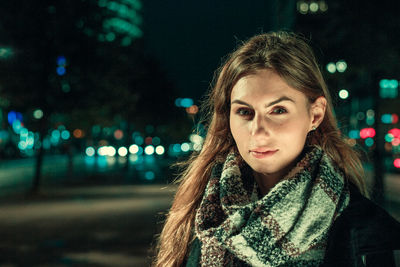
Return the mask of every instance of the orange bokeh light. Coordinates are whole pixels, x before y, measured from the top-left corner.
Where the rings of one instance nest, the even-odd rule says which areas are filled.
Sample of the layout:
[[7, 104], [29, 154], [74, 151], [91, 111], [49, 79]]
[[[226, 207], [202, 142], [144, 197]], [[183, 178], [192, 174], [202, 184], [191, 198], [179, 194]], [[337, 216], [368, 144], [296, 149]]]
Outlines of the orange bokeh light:
[[118, 129], [116, 131], [115, 129], [114, 135], [115, 139], [120, 140], [122, 139], [124, 135], [122, 130]]
[[188, 114], [192, 114], [193, 115], [198, 113], [199, 109], [197, 105], [193, 105], [191, 106], [187, 108], [186, 107], [186, 111]]
[[80, 139], [78, 138], [83, 138], [85, 134], [83, 130], [79, 129], [75, 129], [73, 132], [73, 135], [74, 137]]

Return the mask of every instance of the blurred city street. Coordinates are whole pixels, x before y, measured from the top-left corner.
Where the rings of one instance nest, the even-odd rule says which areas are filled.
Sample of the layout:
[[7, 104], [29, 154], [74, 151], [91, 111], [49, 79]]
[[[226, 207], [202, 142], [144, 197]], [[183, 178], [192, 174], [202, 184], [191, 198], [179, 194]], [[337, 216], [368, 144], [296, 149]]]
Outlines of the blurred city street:
[[160, 185], [138, 186], [101, 186], [46, 190], [41, 193], [39, 197], [8, 203], [1, 203], [0, 208], [0, 258], [1, 266], [148, 266], [150, 262], [150, 249], [154, 241], [154, 235], [159, 232], [161, 225], [156, 223], [163, 218], [160, 213], [166, 211], [171, 202], [172, 190], [164, 188]]
[[[176, 189], [172, 182], [180, 170], [174, 164], [202, 151], [207, 133], [217, 120], [218, 139], [226, 138], [232, 145], [232, 140], [220, 126], [218, 114], [229, 110], [233, 79], [226, 88], [224, 61], [230, 62], [228, 55], [250, 37], [263, 33], [284, 31], [305, 41], [316, 54], [300, 64], [277, 64], [295, 69], [316, 58], [318, 71], [302, 75], [307, 83], [290, 83], [294, 76], [277, 71], [288, 84], [303, 93], [309, 89], [328, 88], [329, 92], [317, 93], [332, 101], [334, 117], [340, 133], [351, 147], [360, 152], [360, 158], [366, 170], [367, 184], [373, 185], [374, 172], [382, 176], [375, 185], [375, 193], [384, 192], [382, 206], [400, 222], [400, 54], [398, 45], [400, 41], [400, 17], [392, 1], [349, 1], [307, 0], [285, 1], [269, 0], [247, 1], [181, 1], [103, 0], [54, 1], [4, 0], [0, 9], [0, 267], [27, 266], [150, 266], [153, 248]], [[282, 127], [282, 129], [295, 133], [298, 126]], [[213, 87], [226, 90], [224, 94], [210, 92]], [[328, 135], [321, 140], [327, 144], [330, 139]], [[318, 83], [311, 82], [314, 74]], [[269, 62], [266, 66], [278, 66]]]
[[[123, 175], [118, 174], [118, 159], [108, 166], [108, 172], [104, 169], [92, 170], [89, 183], [88, 176], [76, 175], [73, 184], [65, 177], [56, 179], [65, 162], [63, 157], [45, 162], [44, 167], [46, 179], [37, 195], [24, 194], [30, 185], [29, 179], [23, 179], [27, 172], [24, 168], [29, 169], [28, 161], [14, 161], [11, 165], [20, 164], [18, 170], [14, 168], [15, 181], [14, 186], [5, 186], [7, 173], [7, 168], [2, 168], [1, 175], [2, 186], [0, 190], [3, 194], [0, 200], [0, 266], [149, 266], [155, 242], [155, 235], [161, 231], [163, 216], [170, 206], [175, 188], [174, 186], [166, 186], [166, 182], [162, 183], [162, 179], [155, 178], [152, 182], [146, 181], [132, 183], [138, 176], [130, 180], [122, 179]], [[385, 208], [400, 221], [400, 176], [391, 174], [385, 176], [386, 199]], [[75, 167], [76, 173], [88, 173], [88, 166], [82, 165], [78, 168], [78, 163]], [[161, 168], [162, 161], [156, 161], [152, 168]], [[14, 193], [10, 188], [15, 188]]]
[[[103, 168], [92, 169], [88, 174], [91, 165], [75, 165], [74, 178], [62, 176], [65, 159], [61, 157], [54, 157], [45, 162], [43, 170], [46, 177], [37, 195], [26, 194], [31, 186], [33, 163], [28, 160], [22, 160], [3, 163], [0, 173], [0, 237], [0, 266], [146, 266], [150, 264], [151, 249], [155, 241], [155, 234], [160, 232], [163, 215], [171, 204], [174, 188], [165, 186], [165, 178], [148, 180], [141, 180], [139, 172], [129, 172], [123, 176], [117, 161], [113, 161]], [[157, 166], [151, 165], [154, 171], [163, 164], [159, 160]], [[132, 179], [127, 179], [125, 175], [133, 175]], [[141, 168], [147, 167], [142, 161]], [[79, 162], [78, 156], [73, 162]]]

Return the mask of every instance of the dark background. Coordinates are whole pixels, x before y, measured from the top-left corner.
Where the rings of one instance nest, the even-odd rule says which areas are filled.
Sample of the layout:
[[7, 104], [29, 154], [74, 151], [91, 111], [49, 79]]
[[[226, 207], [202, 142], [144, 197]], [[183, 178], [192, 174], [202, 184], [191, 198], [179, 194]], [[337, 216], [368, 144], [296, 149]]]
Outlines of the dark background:
[[[280, 30], [293, 31], [310, 40], [333, 98], [339, 126], [351, 145], [360, 151], [373, 199], [399, 219], [400, 165], [400, 135], [398, 118], [400, 111], [398, 88], [400, 68], [400, 21], [397, 1], [330, 1], [298, 0], [213, 1], [97, 0], [51, 1], [6, 0], [0, 8], [0, 237], [0, 262], [14, 266], [127, 266], [149, 264], [156, 233], [160, 231], [164, 213], [170, 206], [175, 186], [171, 184], [179, 170], [169, 167], [175, 162], [185, 160], [190, 153], [199, 149], [205, 132], [198, 109], [211, 85], [215, 71], [226, 56], [245, 40], [258, 33]], [[179, 99], [185, 99], [185, 107], [179, 106]]]

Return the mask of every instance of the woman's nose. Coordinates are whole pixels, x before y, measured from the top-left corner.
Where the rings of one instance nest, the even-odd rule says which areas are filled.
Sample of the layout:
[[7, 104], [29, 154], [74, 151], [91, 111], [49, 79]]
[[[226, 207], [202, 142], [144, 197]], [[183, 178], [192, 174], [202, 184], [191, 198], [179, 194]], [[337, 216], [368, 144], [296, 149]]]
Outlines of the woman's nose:
[[266, 119], [263, 115], [258, 114], [254, 116], [254, 117], [251, 124], [251, 135], [256, 135], [261, 133], [266, 134], [264, 133], [268, 133], [268, 127]]

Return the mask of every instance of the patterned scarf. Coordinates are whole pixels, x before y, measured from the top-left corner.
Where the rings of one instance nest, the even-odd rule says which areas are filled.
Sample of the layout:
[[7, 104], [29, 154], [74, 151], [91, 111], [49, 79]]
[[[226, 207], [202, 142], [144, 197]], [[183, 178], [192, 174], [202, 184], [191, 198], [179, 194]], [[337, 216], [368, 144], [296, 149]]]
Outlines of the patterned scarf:
[[221, 171], [221, 165], [215, 167], [207, 186], [200, 206], [196, 214], [195, 223], [195, 232], [202, 244], [201, 249], [201, 266], [314, 266], [318, 266], [323, 262], [328, 232], [333, 222], [349, 203], [349, 193], [342, 174], [328, 156], [318, 147], [305, 147], [302, 158], [288, 175], [273, 187], [266, 195], [259, 199], [257, 186], [247, 164], [242, 164], [239, 156], [233, 152], [228, 155]]

